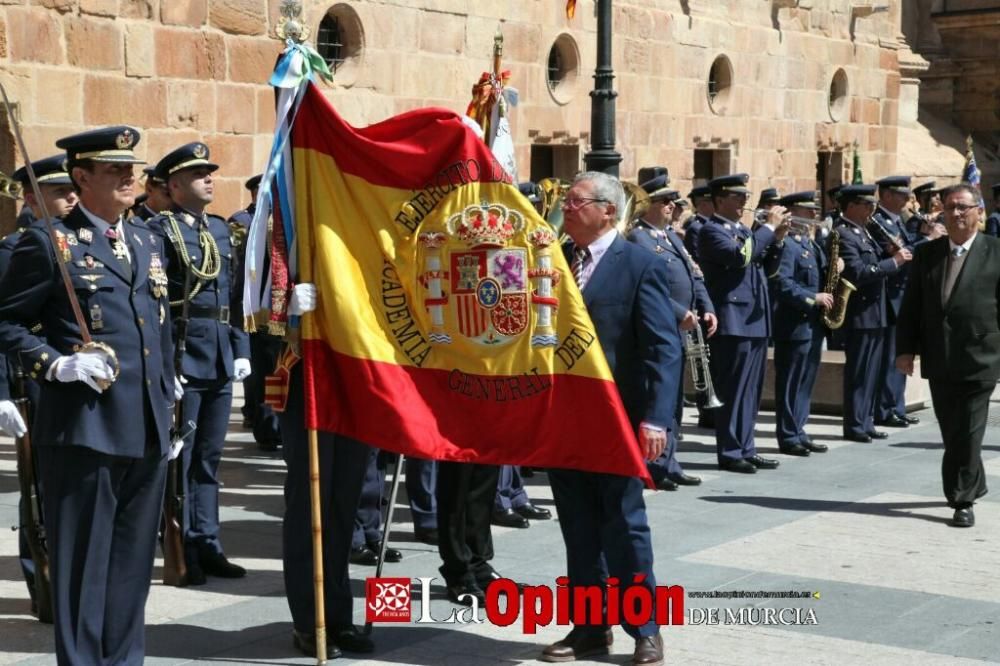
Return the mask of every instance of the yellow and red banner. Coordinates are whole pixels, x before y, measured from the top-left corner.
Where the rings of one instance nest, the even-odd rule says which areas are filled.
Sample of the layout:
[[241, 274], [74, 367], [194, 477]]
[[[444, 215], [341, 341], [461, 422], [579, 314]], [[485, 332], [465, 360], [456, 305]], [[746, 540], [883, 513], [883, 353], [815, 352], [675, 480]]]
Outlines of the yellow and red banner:
[[425, 458], [482, 463], [558, 467], [648, 477], [636, 440], [580, 294], [553, 231], [518, 190], [490, 150], [455, 112], [422, 108], [358, 130], [345, 123], [314, 84], [309, 84], [292, 129], [292, 143], [299, 281], [317, 284], [318, 310], [304, 318], [302, 334], [308, 427], [340, 433], [388, 450]]

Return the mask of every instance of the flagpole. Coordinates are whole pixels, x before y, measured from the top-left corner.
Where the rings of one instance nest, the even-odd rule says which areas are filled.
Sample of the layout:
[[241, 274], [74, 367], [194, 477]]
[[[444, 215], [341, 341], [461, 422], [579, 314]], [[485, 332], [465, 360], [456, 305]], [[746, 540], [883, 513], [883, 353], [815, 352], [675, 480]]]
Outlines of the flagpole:
[[[400, 477], [400, 472], [404, 462], [405, 456], [400, 453], [397, 456], [394, 468], [389, 501], [384, 522], [383, 534], [379, 549], [375, 578], [381, 577], [385, 555], [387, 550], [390, 532], [393, 521], [394, 508], [398, 492]], [[369, 619], [364, 626], [364, 635], [371, 635], [373, 624]]]
[[309, 428], [308, 435], [310, 491], [312, 520], [312, 538], [314, 569], [316, 663], [320, 666], [326, 664], [327, 656], [323, 556], [321, 510], [318, 453], [318, 434], [316, 429]]

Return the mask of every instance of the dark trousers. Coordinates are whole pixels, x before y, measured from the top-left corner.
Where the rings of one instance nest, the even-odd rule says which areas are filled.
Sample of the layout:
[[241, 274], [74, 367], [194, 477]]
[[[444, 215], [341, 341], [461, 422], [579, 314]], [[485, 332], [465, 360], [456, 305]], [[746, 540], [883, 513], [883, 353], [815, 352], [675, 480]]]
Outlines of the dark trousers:
[[[619, 578], [622, 593], [632, 585], [635, 574], [643, 574], [646, 578], [641, 584], [654, 593], [656, 584], [653, 569], [653, 552], [642, 492], [643, 484], [638, 478], [551, 468], [549, 476], [566, 551], [569, 586], [603, 586], [609, 575]], [[646, 624], [641, 626], [621, 625], [632, 638], [655, 635], [659, 628], [652, 619]], [[593, 629], [603, 631], [604, 625]]]
[[885, 422], [894, 414], [901, 416], [906, 414], [905, 395], [906, 376], [895, 368], [896, 348], [896, 325], [891, 325], [886, 328], [883, 344], [880, 377], [880, 387], [876, 405], [874, 418], [876, 422]]
[[779, 445], [805, 444], [807, 436], [804, 429], [810, 412], [811, 398], [820, 363], [824, 336], [824, 329], [817, 327], [811, 340], [797, 341], [775, 341], [774, 348], [776, 419], [776, 433]]
[[251, 354], [251, 375], [244, 380], [244, 406], [242, 410], [243, 416], [252, 424], [255, 441], [267, 443], [280, 441], [280, 428], [277, 414], [264, 402], [265, 394], [265, 378], [274, 372], [278, 358], [285, 344], [281, 338], [264, 333], [252, 333], [249, 335]]
[[43, 485], [54, 618], [56, 653], [59, 664], [119, 664], [140, 665], [144, 657], [144, 609], [152, 575], [155, 544], [165, 487], [166, 458], [158, 452], [139, 459], [112, 456], [79, 446], [51, 447], [38, 447], [38, 457]]
[[199, 554], [223, 553], [219, 535], [219, 486], [218, 471], [222, 455], [232, 404], [232, 382], [228, 378], [220, 381], [191, 380], [186, 384], [182, 404], [183, 422], [194, 421], [197, 427], [186, 440], [182, 454], [183, 469], [185, 482], [185, 546], [190, 558]]
[[[353, 620], [353, 599], [348, 571], [352, 532], [366, 466], [371, 450], [369, 446], [356, 440], [331, 433], [318, 432], [321, 514], [323, 542], [324, 592], [327, 626], [349, 625]], [[284, 579], [287, 599], [296, 631], [311, 633], [315, 631], [315, 608], [308, 442], [304, 421], [303, 384], [300, 363], [293, 369], [287, 408], [280, 416], [283, 445], [282, 452], [287, 468], [284, 490], [285, 506], [282, 533]]]
[[469, 585], [477, 580], [486, 581], [493, 570], [489, 563], [494, 554], [491, 530], [491, 518], [499, 471], [497, 466], [445, 461], [439, 461], [436, 495], [438, 510], [439, 552], [443, 563], [439, 569], [447, 585]]
[[382, 539], [382, 500], [385, 494], [385, 465], [378, 449], [372, 448], [368, 456], [363, 483], [355, 518], [354, 529], [352, 537], [352, 548], [358, 548], [367, 544], [377, 547]]
[[974, 501], [987, 493], [986, 479], [981, 456], [982, 443], [987, 423], [989, 400], [996, 386], [996, 382], [945, 382], [932, 380], [929, 382], [935, 415], [938, 420], [944, 444], [944, 454], [941, 468], [944, 493], [949, 505], [954, 508], [964, 508], [972, 505]]
[[509, 465], [504, 465], [499, 468], [497, 489], [494, 504], [494, 510], [503, 511], [520, 507], [529, 503], [529, 498], [524, 488], [519, 466]]
[[[654, 461], [646, 461], [647, 469], [653, 481], [657, 483], [668, 476], [677, 476], [683, 473], [683, 469], [676, 458], [678, 443], [677, 435], [680, 431], [683, 414], [684, 396], [683, 387], [684, 371], [687, 356], [682, 354], [681, 372], [677, 379], [677, 385], [682, 388], [678, 392], [678, 398], [673, 421], [669, 431], [667, 444], [663, 452]], [[706, 414], [715, 410], [705, 410]]]
[[882, 350], [884, 342], [883, 329], [854, 329], [846, 332], [845, 339], [845, 363], [843, 381], [843, 402], [844, 408], [843, 431], [845, 435], [863, 435], [874, 431], [874, 414], [877, 391], [880, 381], [880, 374], [878, 370], [882, 361]]
[[736, 460], [748, 458], [756, 454], [754, 438], [754, 427], [759, 409], [766, 368], [767, 339], [717, 335], [710, 339], [712, 377], [717, 394], [723, 405], [715, 410], [717, 455], [720, 463], [725, 459]]
[[[28, 589], [33, 608], [34, 608], [36, 592], [35, 567], [34, 561], [31, 555], [26, 534], [26, 530], [22, 526], [18, 531], [18, 557], [23, 576]], [[26, 500], [22, 497], [19, 500], [19, 517], [21, 504]]]
[[407, 457], [405, 461], [406, 477], [406, 490], [415, 528], [423, 530], [437, 529], [437, 507], [435, 493], [438, 472], [436, 461]]

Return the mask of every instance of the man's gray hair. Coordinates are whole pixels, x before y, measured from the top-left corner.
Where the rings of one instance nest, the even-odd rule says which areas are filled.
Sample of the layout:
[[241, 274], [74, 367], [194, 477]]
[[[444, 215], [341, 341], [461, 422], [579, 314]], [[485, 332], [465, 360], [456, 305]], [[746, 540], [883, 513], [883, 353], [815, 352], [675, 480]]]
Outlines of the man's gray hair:
[[620, 215], [625, 207], [625, 193], [620, 181], [615, 177], [601, 172], [587, 171], [576, 174], [573, 184], [585, 181], [593, 183], [593, 196], [615, 205], [616, 212]]
[[961, 182], [947, 187], [941, 190], [939, 193], [942, 204], [952, 195], [959, 192], [965, 192], [971, 195], [972, 198], [981, 205], [982, 199], [980, 192], [976, 187], [966, 182]]

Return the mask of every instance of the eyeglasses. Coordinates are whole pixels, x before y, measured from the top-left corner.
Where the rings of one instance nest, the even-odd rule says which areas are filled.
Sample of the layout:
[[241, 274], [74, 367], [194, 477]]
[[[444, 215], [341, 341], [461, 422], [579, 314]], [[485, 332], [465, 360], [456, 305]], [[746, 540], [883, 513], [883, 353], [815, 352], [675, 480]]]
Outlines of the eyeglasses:
[[565, 199], [562, 204], [562, 208], [568, 210], [576, 210], [588, 204], [597, 202], [604, 203], [611, 203], [606, 200], [601, 198], [579, 198], [575, 197]]
[[978, 208], [978, 205], [974, 204], [954, 204], [943, 207], [945, 211], [952, 212], [962, 215], [973, 209]]

